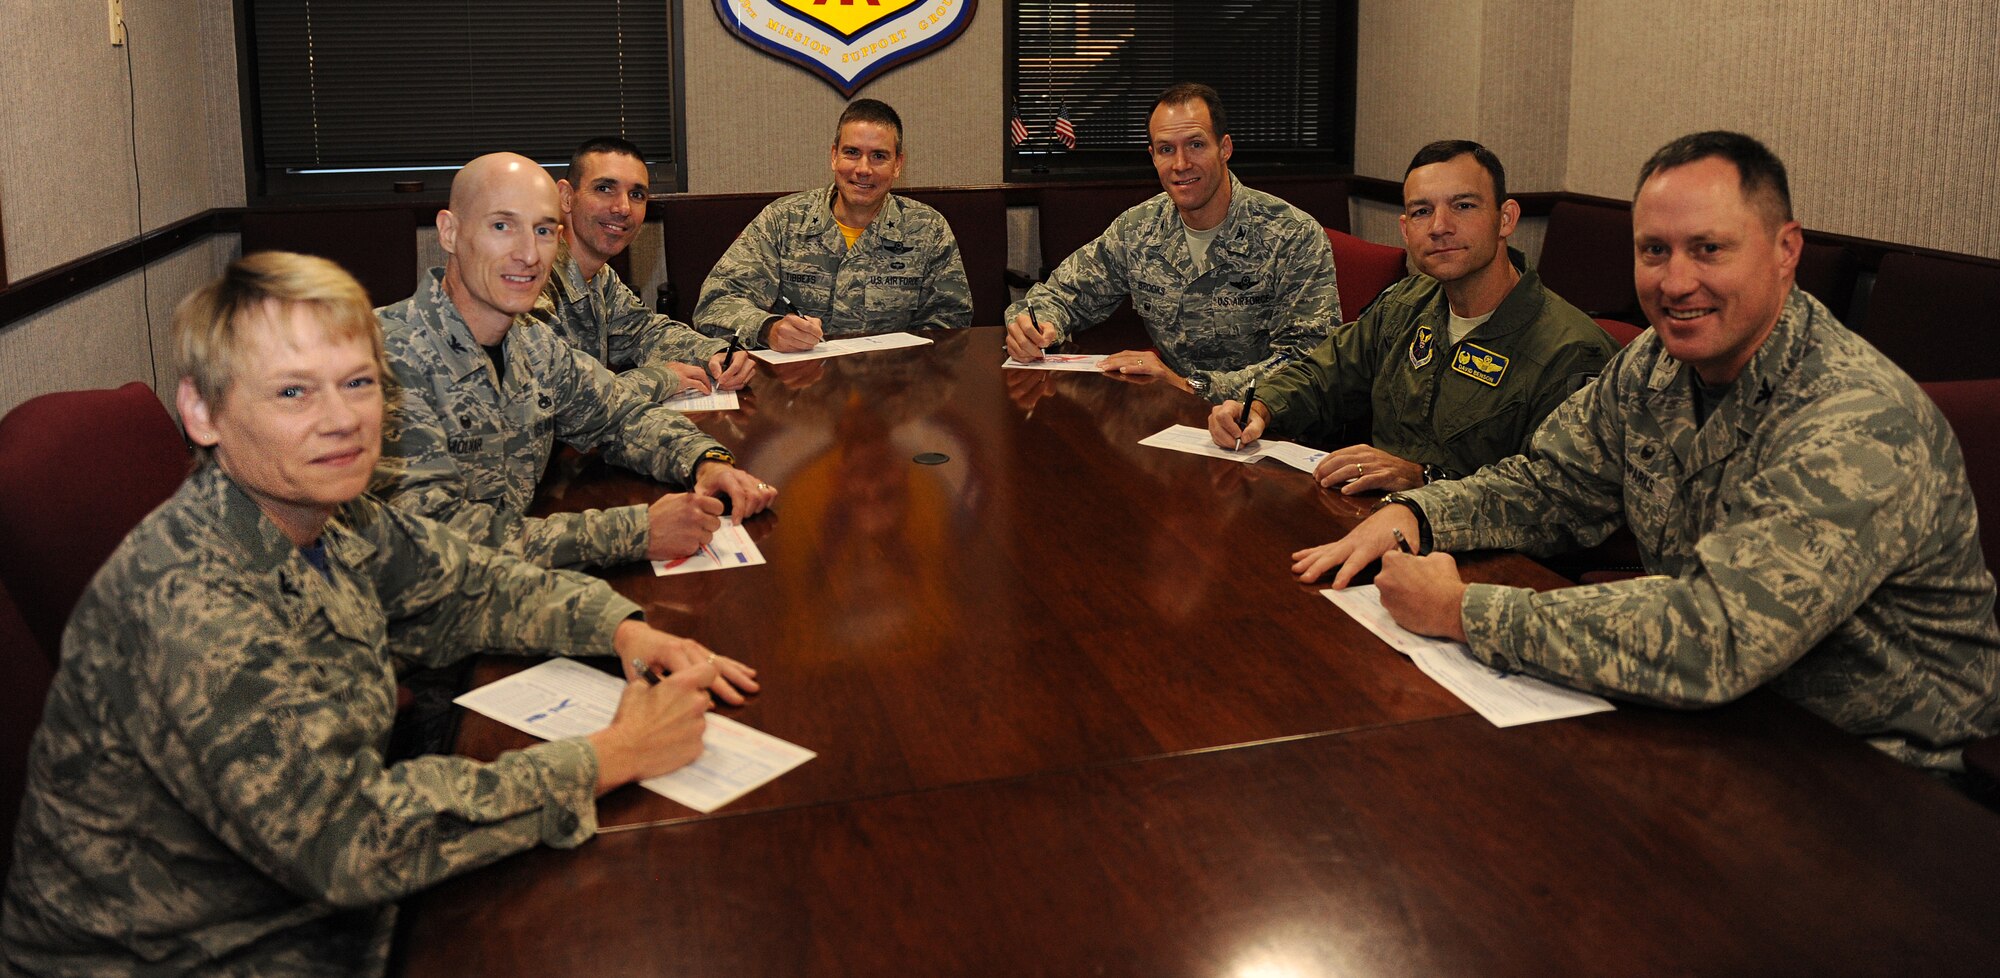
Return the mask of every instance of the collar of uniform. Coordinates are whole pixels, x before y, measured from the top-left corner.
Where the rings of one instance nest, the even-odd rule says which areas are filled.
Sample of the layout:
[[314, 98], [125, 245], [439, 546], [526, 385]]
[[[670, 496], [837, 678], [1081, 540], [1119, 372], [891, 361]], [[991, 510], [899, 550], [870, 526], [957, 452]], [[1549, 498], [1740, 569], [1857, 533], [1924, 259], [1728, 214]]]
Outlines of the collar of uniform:
[[[1228, 171], [1230, 184], [1230, 203], [1223, 220], [1218, 226], [1220, 232], [1210, 241], [1208, 264], [1211, 271], [1219, 265], [1217, 258], [1219, 254], [1242, 255], [1246, 253], [1249, 230], [1245, 215], [1249, 206], [1245, 187], [1232, 171]], [[1165, 205], [1155, 240], [1164, 251], [1164, 257], [1177, 267], [1183, 267], [1188, 253], [1185, 234], [1187, 226], [1171, 197], [1163, 191], [1158, 197]]]
[[[194, 484], [199, 502], [215, 514], [221, 533], [244, 559], [240, 569], [254, 576], [276, 573], [287, 574], [287, 565], [298, 553], [298, 548], [263, 512], [256, 502], [213, 461], [203, 465], [190, 479]], [[301, 566], [309, 573], [315, 573], [299, 558]]]
[[[571, 252], [567, 235], [560, 236], [552, 273], [546, 291], [559, 294], [564, 301], [574, 303], [597, 284], [595, 280], [587, 281], [582, 277], [579, 265]], [[598, 278], [610, 274], [608, 263], [599, 270]]]
[[[885, 196], [883, 207], [864, 231], [864, 237], [871, 231], [881, 238], [900, 242], [902, 238], [902, 201], [896, 194], [890, 193]], [[831, 205], [837, 194], [837, 185], [829, 184], [826, 189], [817, 199], [820, 205], [811, 209], [801, 230], [807, 236], [817, 238], [828, 233], [839, 234]], [[845, 251], [846, 247], [843, 239], [839, 250]], [[857, 247], [862, 239], [857, 239]]]
[[1774, 393], [1794, 371], [1804, 352], [1814, 318], [1825, 314], [1822, 308], [1794, 283], [1789, 293], [1776, 323], [1736, 381], [1734, 393], [1719, 408], [1718, 413], [1746, 431], [1754, 426], [1754, 418], [1769, 407]]
[[[364, 638], [367, 630], [325, 603], [325, 591], [316, 585], [320, 573], [305, 560], [299, 549], [263, 512], [253, 499], [215, 463], [209, 462], [190, 477], [197, 505], [214, 514], [218, 532], [239, 557], [238, 570], [251, 579], [273, 580], [287, 612], [298, 622], [324, 610], [335, 630], [352, 638]], [[320, 540], [333, 564], [343, 567], [357, 567], [374, 555], [377, 547], [351, 530], [345, 522], [355, 502], [342, 506], [322, 529]]]
[[[1772, 330], [1737, 379], [1729, 396], [1716, 405], [1693, 445], [1686, 446], [1682, 455], [1696, 465], [1726, 452], [1732, 440], [1714, 432], [1728, 430], [1748, 432], [1754, 429], [1758, 419], [1771, 403], [1773, 393], [1798, 364], [1817, 304], [1794, 285]], [[1656, 360], [1648, 377], [1648, 409], [1662, 419], [1692, 414], [1692, 393], [1684, 373], [1686, 365], [1667, 354], [1656, 333], [1641, 340], [1654, 344]]]
[[[1521, 330], [1534, 322], [1541, 313], [1545, 299], [1539, 284], [1538, 275], [1528, 265], [1524, 254], [1508, 245], [1505, 253], [1520, 275], [1519, 280], [1496, 307], [1492, 316], [1474, 332], [1477, 336], [1496, 338]], [[1445, 298], [1447, 315], [1449, 311], [1448, 299]]]
[[416, 319], [437, 331], [440, 342], [436, 344], [436, 352], [444, 362], [454, 380], [462, 380], [480, 373], [492, 364], [443, 287], [443, 268], [431, 268], [426, 286], [420, 288], [414, 298]]

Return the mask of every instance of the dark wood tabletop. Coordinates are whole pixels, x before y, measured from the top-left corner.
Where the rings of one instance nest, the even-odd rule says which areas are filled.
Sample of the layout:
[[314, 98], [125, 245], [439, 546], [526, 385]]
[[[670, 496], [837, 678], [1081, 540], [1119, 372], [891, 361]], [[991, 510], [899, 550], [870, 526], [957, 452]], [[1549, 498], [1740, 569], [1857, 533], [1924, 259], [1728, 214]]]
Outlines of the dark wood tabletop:
[[[401, 974], [1225, 974], [1868, 973], [1889, 960], [1936, 974], [1999, 961], [2000, 861], [2000, 820], [1772, 696], [1697, 715], [1643, 709], [1498, 731], [1287, 572], [1290, 551], [1338, 537], [1376, 502], [1328, 493], [1291, 468], [1207, 459], [1136, 444], [1169, 424], [1205, 425], [1206, 405], [1179, 390], [1092, 375], [1002, 370], [1001, 331], [987, 327], [938, 335], [933, 346], [759, 369], [741, 411], [693, 416], [782, 492], [773, 511], [746, 523], [768, 565], [657, 579], [641, 566], [604, 575], [657, 623], [759, 667], [766, 691], [724, 714], [818, 752], [819, 757], [707, 817], [633, 786], [600, 800], [601, 836], [575, 851], [521, 855], [410, 901], [399, 946]], [[541, 506], [567, 510], [649, 501], [664, 489], [591, 458], [563, 455], [552, 467]], [[1566, 582], [1523, 557], [1487, 554], [1463, 562], [1467, 578], [1545, 588]], [[464, 718], [460, 749], [487, 758], [532, 740], [480, 716]], [[486, 681], [526, 664], [494, 659], [478, 669]]]

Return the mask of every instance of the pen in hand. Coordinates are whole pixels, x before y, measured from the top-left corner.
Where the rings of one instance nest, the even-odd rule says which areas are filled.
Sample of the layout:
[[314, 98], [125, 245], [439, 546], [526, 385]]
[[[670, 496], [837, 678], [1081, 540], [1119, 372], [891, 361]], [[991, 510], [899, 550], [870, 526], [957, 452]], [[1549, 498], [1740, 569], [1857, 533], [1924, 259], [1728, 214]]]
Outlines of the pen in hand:
[[1255, 398], [1255, 388], [1254, 383], [1247, 391], [1244, 398], [1239, 419], [1239, 432], [1234, 450], [1239, 451], [1243, 448], [1242, 430], [1247, 424], [1251, 416], [1251, 406]]
[[656, 686], [661, 682], [660, 678], [648, 667], [644, 661], [637, 658], [630, 660], [631, 667], [651, 685]]
[[1414, 552], [1401, 532], [1400, 528], [1392, 527], [1391, 530], [1394, 540], [1403, 553], [1407, 554], [1414, 555]]

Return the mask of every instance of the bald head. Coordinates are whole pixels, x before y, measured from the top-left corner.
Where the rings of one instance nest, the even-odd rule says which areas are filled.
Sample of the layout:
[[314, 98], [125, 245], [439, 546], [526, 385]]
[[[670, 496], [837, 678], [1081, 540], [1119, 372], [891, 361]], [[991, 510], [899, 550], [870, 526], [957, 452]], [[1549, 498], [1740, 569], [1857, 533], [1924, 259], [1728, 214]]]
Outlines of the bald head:
[[531, 310], [552, 268], [560, 223], [560, 198], [554, 181], [544, 169], [520, 154], [496, 153], [474, 159], [454, 175], [448, 209], [438, 213], [439, 243], [448, 256], [443, 286], [474, 335], [483, 344], [492, 345], [504, 337], [513, 317]]
[[518, 187], [525, 190], [544, 185], [552, 198], [556, 193], [555, 182], [543, 168], [527, 157], [514, 153], [502, 152], [481, 156], [469, 162], [455, 174], [451, 186], [448, 208], [462, 216], [481, 209], [480, 202], [500, 187]]

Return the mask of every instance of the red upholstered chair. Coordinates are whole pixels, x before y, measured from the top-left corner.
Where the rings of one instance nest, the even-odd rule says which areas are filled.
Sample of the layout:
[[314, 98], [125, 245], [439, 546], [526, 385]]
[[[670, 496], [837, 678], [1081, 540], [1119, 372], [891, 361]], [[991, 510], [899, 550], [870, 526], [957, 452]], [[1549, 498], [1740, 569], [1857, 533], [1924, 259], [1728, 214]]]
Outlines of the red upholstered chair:
[[[2000, 568], [2000, 378], [1926, 383], [1920, 385], [1951, 423], [1965, 458], [1967, 475], [1978, 509], [1982, 548], [1988, 569]], [[1966, 749], [1965, 756], [1967, 767], [1984, 775], [1990, 781], [2000, 785], [2000, 737], [1990, 737]]]
[[1637, 326], [1620, 320], [1605, 318], [1598, 318], [1594, 320], [1602, 328], [1622, 347], [1627, 345], [1644, 332], [1644, 327]]
[[27, 751], [41, 717], [47, 692], [53, 677], [53, 667], [5, 590], [0, 588], [0, 669], [5, 669], [6, 681], [0, 684], [0, 878], [5, 876], [11, 858], [12, 840], [25, 783]]
[[24, 402], [0, 420], [0, 585], [8, 589], [29, 628], [53, 663], [59, 655], [61, 634], [74, 605], [98, 568], [138, 521], [172, 494], [189, 471], [190, 457], [181, 433], [149, 386], [135, 381], [114, 390], [71, 391], [44, 395]]
[[1332, 228], [1325, 228], [1333, 252], [1342, 318], [1349, 321], [1356, 320], [1381, 292], [1407, 274], [1405, 250], [1375, 243]]
[[1646, 322], [1638, 306], [1633, 275], [1633, 233], [1629, 207], [1561, 201], [1550, 210], [1542, 250], [1536, 266], [1544, 286], [1595, 318], [1610, 318], [1638, 324]]
[[2000, 379], [1984, 379], [1924, 383], [1920, 385], [1949, 421], [1958, 437], [1965, 460], [1968, 480], [1974, 495], [1979, 513], [1982, 548], [1989, 570], [2000, 568]]
[[1859, 333], [1920, 382], [2000, 377], [2000, 343], [1992, 342], [1995, 309], [2000, 308], [2000, 265], [1925, 255], [1894, 253], [1883, 256]]

